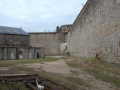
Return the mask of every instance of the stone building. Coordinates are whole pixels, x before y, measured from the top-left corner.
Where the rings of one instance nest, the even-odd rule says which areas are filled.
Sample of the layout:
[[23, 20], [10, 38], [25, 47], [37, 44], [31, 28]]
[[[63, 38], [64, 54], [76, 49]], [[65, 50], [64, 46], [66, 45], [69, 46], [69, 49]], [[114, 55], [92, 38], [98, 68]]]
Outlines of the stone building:
[[21, 46], [26, 47], [24, 46], [29, 46], [29, 34], [24, 31], [20, 28], [7, 27], [1, 26], [0, 27], [0, 46]]
[[42, 52], [44, 52], [42, 47], [37, 47], [39, 48], [35, 47], [15, 47], [11, 46], [13, 47], [7, 46], [8, 47], [4, 46], [2, 47], [0, 47], [0, 60], [6, 60], [21, 59], [33, 59], [37, 58], [44, 57], [44, 53]]
[[65, 24], [67, 25], [63, 25], [59, 28], [61, 28], [61, 32], [60, 37], [61, 37], [60, 48], [60, 52], [61, 54], [65, 54], [67, 51], [67, 46], [68, 44], [66, 40], [67, 40], [67, 36], [68, 32], [72, 25], [73, 24]]
[[102, 58], [107, 61], [110, 62], [120, 64], [120, 0], [88, 0], [87, 2], [75, 20], [72, 26], [69, 30], [67, 40], [68, 46], [68, 50], [72, 56], [73, 55], [78, 57], [92, 57], [96, 55], [98, 53], [100, 58]]
[[70, 54], [79, 58], [82, 57], [84, 58], [89, 57], [95, 57], [98, 53], [98, 57], [99, 57], [109, 62], [120, 64], [120, 0], [87, 0], [87, 2], [77, 17], [72, 25], [62, 25], [61, 27], [57, 26], [56, 31], [56, 32], [42, 32], [29, 33], [30, 35], [30, 45], [36, 47], [42, 47], [46, 48], [44, 50], [46, 55], [51, 55], [64, 54], [66, 50], [65, 49], [70, 52]]
[[[70, 29], [71, 25], [63, 25], [59, 27], [58, 25], [56, 28], [56, 32], [45, 32], [47, 31], [43, 32], [29, 32], [30, 38], [30, 45], [34, 47], [44, 47], [45, 49], [44, 48], [45, 52], [45, 55], [57, 55], [65, 53], [64, 52], [63, 47], [62, 49], [63, 45], [64, 42], [65, 43], [66, 43], [66, 38], [68, 30], [69, 27]], [[65, 46], [67, 44], [64, 44]]]
[[44, 52], [42, 47], [30, 47], [29, 36], [29, 34], [24, 31], [20, 28], [6, 27], [0, 26], [0, 60], [16, 59], [30, 59], [35, 58], [44, 57]]
[[45, 53], [45, 55], [56, 55], [60, 54], [59, 49], [60, 49], [59, 44], [60, 42], [59, 33], [53, 32], [31, 32], [29, 33], [30, 35], [30, 45], [34, 47], [44, 47]]

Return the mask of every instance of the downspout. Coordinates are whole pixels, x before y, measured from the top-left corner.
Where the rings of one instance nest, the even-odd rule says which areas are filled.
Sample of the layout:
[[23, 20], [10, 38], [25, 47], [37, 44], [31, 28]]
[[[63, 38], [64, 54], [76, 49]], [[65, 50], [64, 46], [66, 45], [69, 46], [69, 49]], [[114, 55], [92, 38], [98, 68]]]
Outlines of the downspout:
[[5, 36], [5, 44], [7, 44], [6, 39], [6, 33]]
[[46, 40], [45, 35], [45, 30], [44, 33], [44, 59], [45, 57], [45, 40], [46, 42], [45, 38]]

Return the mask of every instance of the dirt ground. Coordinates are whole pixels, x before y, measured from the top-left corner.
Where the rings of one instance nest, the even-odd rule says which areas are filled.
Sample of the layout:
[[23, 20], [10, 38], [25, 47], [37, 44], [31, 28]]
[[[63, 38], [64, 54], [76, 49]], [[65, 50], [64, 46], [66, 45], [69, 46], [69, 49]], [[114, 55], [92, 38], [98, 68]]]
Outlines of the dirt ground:
[[[18, 65], [16, 66], [23, 67], [28, 67], [32, 68], [37, 71], [42, 70], [47, 72], [56, 73], [57, 73], [68, 76], [77, 77], [83, 80], [88, 84], [89, 84], [90, 87], [85, 87], [85, 90], [116, 90], [115, 86], [114, 86], [109, 83], [104, 82], [100, 80], [94, 78], [94, 76], [92, 76], [86, 73], [80, 68], [69, 67], [65, 62], [63, 59], [61, 59], [59, 60], [51, 62], [38, 63], [28, 64]], [[8, 72], [10, 69], [13, 70], [12, 68], [14, 67], [10, 67], [6, 68], [2, 67], [0, 69], [1, 76], [3, 71], [4, 73], [5, 71], [7, 72], [3, 74], [7, 74], [10, 72]], [[76, 71], [80, 73], [78, 75], [72, 74], [74, 73], [70, 71]], [[61, 57], [59, 56], [54, 56], [54, 58], [58, 58], [58, 59]], [[23, 73], [21, 74], [25, 74], [25, 72], [21, 72], [21, 71], [17, 74]], [[11, 70], [11, 73], [14, 73], [14, 71], [12, 72]]]

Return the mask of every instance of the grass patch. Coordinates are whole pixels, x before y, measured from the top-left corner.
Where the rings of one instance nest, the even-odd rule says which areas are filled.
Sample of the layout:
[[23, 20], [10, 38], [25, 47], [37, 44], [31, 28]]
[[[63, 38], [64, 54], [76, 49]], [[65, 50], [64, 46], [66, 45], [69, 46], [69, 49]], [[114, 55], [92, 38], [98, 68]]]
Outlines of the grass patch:
[[0, 66], [9, 66], [21, 64], [25, 64], [36, 63], [49, 62], [53, 61], [58, 60], [57, 58], [53, 58], [49, 57], [50, 58], [44, 58], [34, 59], [30, 59], [16, 60], [8, 60], [0, 61]]
[[[71, 83], [73, 84], [73, 82], [75, 87], [75, 84], [84, 85], [86, 83], [84, 81], [76, 77], [66, 76], [59, 74], [52, 73], [46, 72], [43, 71], [43, 72], [38, 75], [42, 78], [49, 78], [49, 79], [54, 81], [58, 81], [62, 83], [64, 82], [65, 85], [65, 83], [69, 85], [70, 84], [71, 86], [70, 82]], [[74, 85], [72, 85], [72, 86], [73, 86]]]
[[82, 86], [80, 85], [87, 87], [88, 86], [85, 82], [84, 80], [83, 82], [83, 80], [76, 77], [69, 76], [65, 76], [60, 74], [47, 72], [40, 70], [42, 71], [35, 71], [35, 70], [31, 68], [27, 68], [21, 69], [24, 67], [17, 67], [19, 68], [15, 67], [19, 70], [23, 70], [29, 72], [31, 74], [38, 74], [40, 79], [45, 79], [46, 78], [56, 82], [65, 86], [71, 88], [71, 90], [78, 90], [79, 87], [77, 86]]
[[[24, 72], [27, 72], [27, 74], [38, 74], [40, 79], [42, 79], [46, 78], [59, 83], [70, 88], [72, 89], [70, 90], [78, 90], [80, 86], [86, 86], [84, 87], [89, 86], [85, 84], [87, 83], [81, 79], [77, 78], [79, 77], [65, 76], [60, 74], [54, 73], [44, 72], [46, 71], [41, 70], [37, 71], [33, 69], [28, 67], [24, 67], [16, 66], [14, 65], [23, 64], [36, 63], [40, 63], [54, 61], [59, 59], [57, 58], [51, 58], [50, 57], [46, 58], [35, 59], [29, 60], [14, 60], [0, 61], [0, 66], [4, 65], [2, 66], [7, 66], [11, 65], [15, 68], [13, 69]], [[74, 72], [78, 73], [76, 71], [72, 71]], [[5, 90], [7, 89], [2, 89]], [[0, 90], [2, 90], [1, 88]], [[13, 88], [12, 90], [14, 90]]]
[[95, 62], [95, 60], [98, 60], [94, 57], [89, 57], [91, 58], [86, 58], [82, 61], [84, 61], [84, 63]]
[[0, 84], [0, 90], [8, 90], [6, 89], [4, 84]]
[[80, 67], [80, 65], [77, 58], [71, 56], [67, 56], [69, 57], [66, 57], [65, 61], [68, 66], [73, 67]]
[[[103, 81], [108, 82], [115, 85], [115, 86], [120, 87], [120, 77], [115, 77], [120, 75], [120, 67], [113, 64], [111, 64], [99, 59], [98, 60], [93, 58], [88, 58], [84, 60], [85, 63], [81, 66], [85, 67], [83, 66], [88, 66], [90, 67], [86, 67], [84, 70], [88, 73], [94, 76], [98, 79], [101, 79]], [[94, 68], [91, 68], [92, 67]]]
[[120, 79], [116, 77], [113, 77], [108, 74], [105, 74], [100, 71], [101, 70], [95, 69], [86, 69], [85, 71], [94, 76], [98, 79], [101, 79], [103, 81], [110, 82], [112, 84], [117, 85], [115, 86], [120, 87]]
[[80, 74], [79, 71], [75, 70], [70, 70], [73, 75], [77, 75], [78, 76]]
[[7, 87], [3, 84], [0, 84], [0, 90], [8, 90], [9, 87], [9, 90], [30, 90], [26, 87], [24, 87], [26, 86], [21, 83], [10, 83], [8, 84], [7, 85], [8, 88], [5, 88]]
[[[85, 68], [82, 70], [84, 70], [89, 74], [95, 76], [96, 79], [101, 79], [101, 80], [112, 84], [118, 87], [120, 87], [120, 67], [116, 65], [112, 64], [106, 62], [101, 59], [97, 59], [94, 57], [85, 58], [80, 61], [83, 63], [79, 63], [77, 58], [71, 57], [72, 56], [68, 57], [65, 59], [65, 60], [68, 65], [74, 67], [78, 67]], [[72, 71], [70, 72], [76, 73], [78, 72]]]
[[60, 74], [51, 73], [47, 72], [43, 72], [38, 75], [42, 78], [47, 78], [54, 81], [59, 83], [70, 88], [72, 89], [70, 90], [77, 90], [78, 86], [82, 86], [80, 85], [84, 86], [88, 86], [86, 84], [83, 80], [76, 77], [69, 76], [65, 76]]
[[80, 66], [77, 61], [66, 61], [66, 63], [68, 66], [75, 67], [79, 67]]
[[106, 71], [110, 73], [112, 73], [116, 75], [120, 75], [120, 67], [114, 64], [103, 62], [105, 61], [100, 61], [98, 62], [97, 62], [99, 66], [98, 69], [100, 69], [102, 71]]

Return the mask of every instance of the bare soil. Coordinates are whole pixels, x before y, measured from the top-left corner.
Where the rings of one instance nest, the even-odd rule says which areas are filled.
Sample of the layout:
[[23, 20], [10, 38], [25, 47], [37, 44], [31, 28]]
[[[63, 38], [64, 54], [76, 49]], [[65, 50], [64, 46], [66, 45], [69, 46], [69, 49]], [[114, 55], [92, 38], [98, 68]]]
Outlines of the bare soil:
[[[62, 75], [70, 76], [79, 78], [85, 81], [87, 85], [88, 83], [89, 87], [85, 87], [84, 86], [85, 90], [120, 90], [120, 89], [115, 89], [117, 88], [113, 85], [109, 83], [104, 82], [95, 78], [93, 77], [95, 76], [92, 76], [86, 73], [82, 70], [82, 68], [69, 67], [65, 62], [64, 59], [60, 59], [62, 57], [58, 56], [59, 57], [55, 56], [53, 57], [57, 58], [61, 60], [59, 60], [51, 62], [38, 63], [28, 64], [18, 65], [16, 66], [23, 67], [29, 67], [37, 71], [41, 70], [52, 73], [58, 73]], [[25, 74], [28, 72], [20, 71], [15, 71], [14, 72], [14, 67], [0, 67], [0, 74], [1, 76], [4, 71], [4, 75], [7, 74], [11, 72], [11, 74], [22, 74], [20, 73]], [[77, 75], [73, 73], [74, 71], [77, 72]], [[12, 69], [13, 71], [11, 71]], [[16, 72], [18, 73], [15, 73]]]

